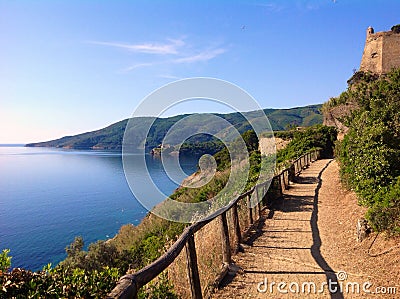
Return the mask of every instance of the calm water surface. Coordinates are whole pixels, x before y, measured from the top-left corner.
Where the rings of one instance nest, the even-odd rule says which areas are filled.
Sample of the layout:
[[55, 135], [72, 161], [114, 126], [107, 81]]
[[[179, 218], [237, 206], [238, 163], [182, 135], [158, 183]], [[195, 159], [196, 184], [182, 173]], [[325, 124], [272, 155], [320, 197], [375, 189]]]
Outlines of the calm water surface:
[[[117, 152], [101, 151], [83, 151], [40, 148], [29, 148], [12, 146], [0, 146], [0, 249], [9, 248], [13, 267], [22, 267], [34, 270], [38, 270], [48, 263], [55, 264], [65, 258], [65, 247], [71, 243], [75, 236], [83, 236], [86, 245], [92, 242], [113, 237], [122, 225], [127, 223], [138, 224], [147, 212], [133, 196], [126, 182], [122, 166], [121, 154]], [[160, 190], [170, 195], [178, 185], [168, 179], [159, 160], [148, 156], [147, 163], [150, 174]], [[182, 169], [189, 175], [196, 170], [197, 159], [186, 158], [180, 162]]]

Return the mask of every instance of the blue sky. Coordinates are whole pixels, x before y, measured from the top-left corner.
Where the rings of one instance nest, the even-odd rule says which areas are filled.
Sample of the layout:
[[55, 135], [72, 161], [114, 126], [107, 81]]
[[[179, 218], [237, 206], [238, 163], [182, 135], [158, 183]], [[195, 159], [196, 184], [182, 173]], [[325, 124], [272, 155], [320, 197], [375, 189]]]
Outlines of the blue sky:
[[[141, 100], [152, 91], [172, 81], [188, 77], [213, 77], [229, 81], [245, 89], [265, 108], [284, 108], [321, 103], [338, 94], [346, 88], [346, 81], [359, 66], [365, 41], [366, 28], [370, 25], [377, 31], [390, 30], [391, 26], [399, 23], [400, 1], [337, 0], [247, 1], [82, 1], [75, 0], [33, 1], [0, 1], [0, 143], [24, 143], [51, 139], [100, 128], [130, 116]], [[206, 105], [176, 107], [171, 113], [192, 112], [224, 112], [223, 108]]]

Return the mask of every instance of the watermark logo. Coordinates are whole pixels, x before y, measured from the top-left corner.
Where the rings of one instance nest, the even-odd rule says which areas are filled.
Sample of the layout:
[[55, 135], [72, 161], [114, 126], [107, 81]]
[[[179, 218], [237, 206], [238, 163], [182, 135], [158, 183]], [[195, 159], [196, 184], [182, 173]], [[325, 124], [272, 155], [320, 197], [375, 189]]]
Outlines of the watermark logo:
[[269, 280], [265, 276], [264, 280], [257, 284], [257, 290], [259, 293], [282, 294], [286, 294], [290, 293], [295, 294], [321, 294], [325, 293], [364, 294], [389, 294], [391, 295], [396, 294], [397, 289], [393, 286], [378, 286], [374, 287], [372, 283], [368, 281], [362, 282], [348, 281], [348, 274], [344, 271], [338, 271], [336, 274], [336, 279], [329, 278], [325, 281], [319, 283], [311, 281], [306, 281], [300, 282], [294, 281], [290, 282]]
[[[173, 221], [190, 223], [203, 220], [214, 215], [230, 202], [244, 192], [248, 179], [250, 164], [248, 148], [240, 133], [246, 130], [254, 130], [259, 140], [263, 132], [272, 132], [270, 123], [264, 112], [255, 99], [242, 89], [235, 85], [226, 81], [212, 78], [189, 78], [168, 84], [147, 95], [135, 110], [126, 127], [122, 144], [122, 157], [125, 176], [131, 190], [137, 199], [146, 209], [163, 218]], [[160, 151], [162, 165], [169, 178], [177, 184], [181, 184], [178, 178], [185, 176], [181, 167], [179, 156], [175, 155], [169, 155], [165, 149], [173, 147], [177, 153], [187, 139], [200, 134], [214, 137], [223, 143], [229, 153], [229, 159], [230, 169], [229, 178], [222, 190], [205, 201], [194, 203], [181, 202], [170, 198], [168, 194], [164, 194], [151, 176], [146, 163], [146, 158], [151, 142], [150, 137], [162, 136]], [[192, 114], [181, 117], [169, 127], [164, 128], [159, 132], [154, 132], [157, 117], [161, 117], [174, 107], [181, 104], [186, 105], [192, 101], [198, 105], [198, 101], [211, 101], [230, 108], [234, 112], [240, 112], [242, 120], [241, 125], [230, 123], [229, 118], [216, 114]], [[188, 188], [199, 188], [209, 183], [216, 174], [216, 162], [213, 156], [203, 155], [199, 160], [199, 168], [202, 179], [194, 184], [190, 183], [182, 186]], [[265, 193], [269, 186], [268, 176], [272, 176], [275, 166], [275, 152], [271, 152], [266, 163], [266, 156], [261, 157], [261, 168], [257, 183], [267, 182], [266, 186], [261, 191]], [[250, 202], [253, 207], [263, 198], [264, 194], [252, 197]], [[272, 135], [271, 140], [272, 146], [275, 150], [275, 143]], [[135, 174], [139, 172], [143, 174], [139, 177]]]
[[344, 271], [338, 271], [336, 274], [336, 276], [339, 281], [343, 281], [347, 279], [348, 277], [347, 273]]

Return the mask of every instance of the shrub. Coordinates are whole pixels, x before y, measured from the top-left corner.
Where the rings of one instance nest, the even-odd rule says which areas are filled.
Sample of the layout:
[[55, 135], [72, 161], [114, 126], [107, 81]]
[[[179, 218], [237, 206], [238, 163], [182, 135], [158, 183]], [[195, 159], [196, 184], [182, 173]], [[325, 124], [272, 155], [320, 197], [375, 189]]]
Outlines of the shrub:
[[336, 152], [341, 166], [341, 176], [344, 182], [357, 193], [360, 203], [368, 207], [367, 217], [372, 227], [377, 231], [386, 231], [390, 234], [399, 233], [400, 203], [399, 181], [400, 177], [400, 116], [398, 112], [400, 108], [400, 69], [393, 71], [385, 76], [378, 77], [372, 80], [363, 78], [358, 84], [357, 88], [346, 92], [340, 97], [349, 98], [357, 103], [359, 109], [353, 111], [350, 117], [346, 120], [349, 130], [342, 142], [338, 143]]
[[34, 272], [27, 270], [16, 268], [11, 271], [0, 276], [0, 298], [104, 298], [117, 281], [121, 273], [115, 268], [104, 267], [101, 271], [87, 271], [77, 268], [73, 270], [58, 266], [54, 268], [49, 264], [40, 271]]
[[391, 31], [395, 33], [400, 33], [400, 24], [399, 24], [392, 26]]
[[303, 130], [297, 131], [293, 131], [293, 138], [289, 144], [283, 149], [277, 153], [277, 163], [278, 165], [290, 160], [294, 160], [303, 154], [318, 148], [322, 150], [321, 155], [324, 157], [329, 157], [333, 155], [334, 143], [337, 137], [337, 131], [335, 128], [321, 125], [316, 125]]
[[0, 254], [0, 274], [3, 272], [7, 272], [8, 270], [11, 266], [11, 257], [9, 256], [8, 255], [10, 251], [9, 249], [3, 249], [3, 250]]

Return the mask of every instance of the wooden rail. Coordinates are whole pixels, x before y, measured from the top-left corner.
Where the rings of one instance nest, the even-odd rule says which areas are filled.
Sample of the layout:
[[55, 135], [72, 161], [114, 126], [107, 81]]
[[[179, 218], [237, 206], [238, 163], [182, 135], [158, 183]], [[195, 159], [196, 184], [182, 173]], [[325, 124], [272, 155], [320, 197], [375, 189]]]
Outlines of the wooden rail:
[[[228, 228], [227, 212], [231, 211], [231, 219], [233, 226], [233, 230], [235, 237], [235, 243], [233, 249], [233, 253], [238, 251], [243, 238], [239, 222], [238, 207], [238, 202], [242, 200], [247, 200], [248, 216], [250, 225], [260, 218], [262, 209], [262, 204], [266, 205], [268, 198], [259, 199], [260, 189], [264, 195], [264, 191], [270, 181], [268, 181], [255, 186], [250, 190], [234, 199], [226, 206], [216, 211], [204, 221], [194, 223], [185, 229], [181, 235], [165, 254], [152, 263], [133, 274], [129, 274], [120, 278], [116, 286], [106, 298], [128, 299], [137, 298], [138, 290], [151, 281], [166, 269], [174, 261], [184, 248], [186, 249], [186, 254], [188, 277], [191, 290], [191, 295], [193, 299], [199, 299], [203, 297], [199, 276], [195, 243], [194, 234], [207, 224], [219, 218], [221, 229], [221, 244], [223, 263], [223, 267], [221, 277], [226, 273], [231, 263], [231, 246]], [[283, 194], [283, 190], [288, 189], [290, 181], [312, 162], [319, 159], [319, 149], [305, 154], [293, 161], [289, 167], [283, 170], [272, 178], [272, 182], [276, 182], [281, 196]], [[253, 195], [256, 196], [257, 203], [253, 208], [250, 200]]]

